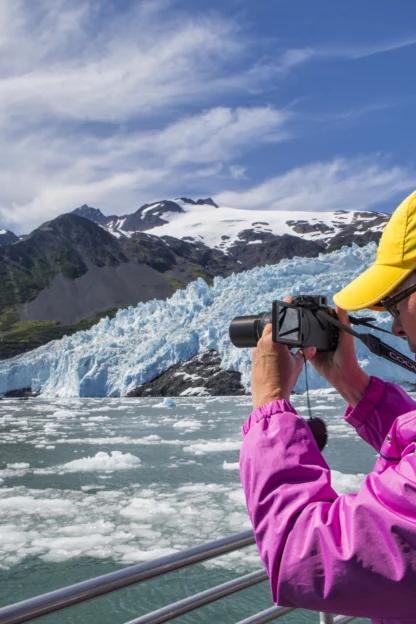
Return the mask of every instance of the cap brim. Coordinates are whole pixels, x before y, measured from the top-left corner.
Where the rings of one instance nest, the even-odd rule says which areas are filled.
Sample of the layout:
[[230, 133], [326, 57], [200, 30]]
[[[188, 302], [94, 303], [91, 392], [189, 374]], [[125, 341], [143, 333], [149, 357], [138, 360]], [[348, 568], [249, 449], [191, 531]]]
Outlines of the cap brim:
[[350, 311], [367, 308], [378, 311], [383, 311], [386, 309], [378, 302], [386, 297], [409, 275], [415, 270], [415, 266], [408, 268], [374, 264], [357, 278], [343, 289], [334, 295], [333, 299], [336, 305], [345, 310]]

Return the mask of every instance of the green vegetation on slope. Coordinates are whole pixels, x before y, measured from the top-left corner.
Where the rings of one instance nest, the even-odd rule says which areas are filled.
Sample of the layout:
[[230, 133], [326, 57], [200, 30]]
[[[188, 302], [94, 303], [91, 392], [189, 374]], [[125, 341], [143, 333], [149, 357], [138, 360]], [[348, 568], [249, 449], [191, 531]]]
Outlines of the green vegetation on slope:
[[[62, 326], [56, 321], [33, 321], [15, 322], [6, 332], [0, 333], [0, 360], [7, 359], [37, 348], [53, 340], [60, 339], [65, 336], [69, 336], [79, 331], [87, 330], [97, 323], [103, 318], [108, 317], [112, 318], [117, 314], [118, 309], [112, 309], [89, 318], [80, 320], [77, 324]], [[4, 328], [4, 324], [0, 318], [0, 327]]]

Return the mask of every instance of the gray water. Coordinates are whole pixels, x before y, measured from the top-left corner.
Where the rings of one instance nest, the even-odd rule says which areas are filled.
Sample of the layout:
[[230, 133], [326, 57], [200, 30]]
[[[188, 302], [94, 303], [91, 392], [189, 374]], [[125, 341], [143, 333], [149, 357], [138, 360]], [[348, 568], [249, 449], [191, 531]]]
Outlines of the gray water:
[[[2, 400], [0, 404], [0, 602], [2, 606], [96, 576], [251, 528], [239, 479], [238, 462], [242, 425], [252, 409], [249, 397], [175, 399], [176, 407], [165, 407], [160, 399]], [[108, 596], [46, 618], [45, 622], [57, 624], [120, 624], [174, 601], [262, 567], [256, 549], [251, 547]], [[364, 476], [374, 465], [376, 452], [361, 440], [342, 418], [345, 405], [336, 394], [314, 394], [312, 401], [314, 415], [324, 417], [328, 426], [330, 440], [323, 454], [331, 468], [333, 488], [339, 493], [356, 492]], [[263, 583], [175, 620], [180, 623], [213, 622], [232, 624], [272, 605], [268, 583]], [[282, 622], [318, 622], [318, 616], [299, 610], [280, 618]], [[298, 396], [292, 399], [300, 414], [306, 415], [306, 398]]]

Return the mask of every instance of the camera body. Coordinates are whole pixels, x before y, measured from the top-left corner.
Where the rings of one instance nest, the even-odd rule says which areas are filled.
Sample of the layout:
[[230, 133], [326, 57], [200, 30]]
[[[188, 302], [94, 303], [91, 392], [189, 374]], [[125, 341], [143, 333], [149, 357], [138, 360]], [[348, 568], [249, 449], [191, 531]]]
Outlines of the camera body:
[[327, 305], [327, 297], [318, 295], [316, 296], [302, 296], [294, 297], [291, 303], [280, 301], [273, 301], [272, 318], [272, 333], [273, 341], [286, 344], [290, 347], [301, 347], [314, 346], [318, 351], [334, 351], [337, 346], [339, 331], [334, 325], [330, 324], [324, 316], [318, 313], [323, 312], [337, 318], [335, 311]]
[[277, 300], [273, 302], [272, 312], [261, 313], [255, 316], [237, 317], [231, 322], [229, 330], [230, 338], [234, 345], [241, 348], [255, 347], [262, 334], [266, 324], [272, 323], [272, 338], [274, 342], [286, 344], [290, 347], [297, 348], [312, 346], [316, 347], [317, 351], [335, 351], [338, 340], [339, 330], [324, 317], [326, 313], [337, 319], [336, 312], [327, 305], [327, 297], [319, 295], [301, 295], [293, 298], [292, 303]]

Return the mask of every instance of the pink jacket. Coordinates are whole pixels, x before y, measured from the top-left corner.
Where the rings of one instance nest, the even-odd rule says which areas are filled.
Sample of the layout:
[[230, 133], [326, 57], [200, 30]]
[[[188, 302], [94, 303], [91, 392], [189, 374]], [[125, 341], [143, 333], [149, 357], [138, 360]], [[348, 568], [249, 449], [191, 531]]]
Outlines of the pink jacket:
[[373, 471], [366, 477], [357, 493], [338, 495], [331, 486], [330, 469], [318, 448], [309, 428], [290, 403], [284, 400], [274, 401], [254, 410], [243, 427], [243, 441], [240, 459], [240, 472], [249, 515], [254, 529], [258, 550], [269, 577], [274, 602], [281, 606], [297, 607], [338, 614], [372, 618], [372, 624], [416, 624], [416, 403], [398, 386], [373, 377], [365, 395], [356, 408], [346, 407], [345, 420], [357, 430], [358, 435], [379, 452]]

